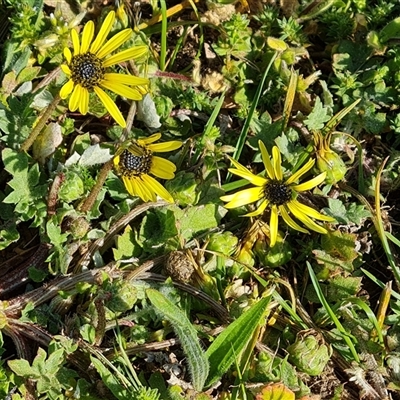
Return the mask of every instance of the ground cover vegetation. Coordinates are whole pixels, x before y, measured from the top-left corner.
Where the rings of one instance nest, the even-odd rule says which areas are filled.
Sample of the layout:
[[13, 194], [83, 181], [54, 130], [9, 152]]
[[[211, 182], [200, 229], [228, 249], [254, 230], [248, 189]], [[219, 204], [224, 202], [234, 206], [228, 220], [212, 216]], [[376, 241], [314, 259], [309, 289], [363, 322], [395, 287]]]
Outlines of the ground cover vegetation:
[[28, 399], [146, 399], [240, 399], [247, 400], [400, 399], [400, 274], [399, 261], [400, 116], [400, 3], [389, 0], [297, 0], [263, 1], [254, 0], [114, 1], [3, 0], [0, 4], [0, 152], [0, 398], [9, 400]]

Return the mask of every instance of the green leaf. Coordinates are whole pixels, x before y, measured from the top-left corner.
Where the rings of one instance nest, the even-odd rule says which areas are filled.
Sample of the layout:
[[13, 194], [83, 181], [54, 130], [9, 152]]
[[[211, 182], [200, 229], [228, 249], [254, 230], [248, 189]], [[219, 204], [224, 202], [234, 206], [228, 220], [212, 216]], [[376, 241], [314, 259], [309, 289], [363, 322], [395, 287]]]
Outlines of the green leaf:
[[209, 377], [207, 381], [207, 387], [216, 382], [229, 368], [245, 347], [260, 323], [261, 323], [267, 311], [267, 307], [270, 301], [271, 295], [263, 298], [227, 327], [216, 339], [211, 345], [206, 352], [210, 365], [210, 370]]
[[314, 107], [312, 111], [308, 116], [306, 120], [304, 120], [304, 124], [312, 131], [317, 131], [321, 130], [324, 126], [325, 122], [329, 121], [331, 117], [330, 112], [330, 108], [324, 107], [319, 97], [317, 97], [315, 103]]
[[0, 225], [0, 250], [2, 250], [9, 246], [10, 244], [19, 240], [20, 236], [19, 232], [18, 232], [16, 224], [13, 222], [8, 222], [10, 223], [5, 223]]
[[37, 67], [29, 66], [25, 68], [18, 74], [17, 80], [19, 85], [20, 84], [26, 82], [31, 81], [35, 78], [36, 78], [39, 73], [41, 69], [41, 67]]
[[327, 214], [335, 218], [339, 223], [346, 224], [352, 223], [356, 225], [360, 225], [366, 218], [370, 218], [371, 216], [370, 212], [366, 209], [364, 205], [357, 205], [356, 203], [352, 203], [344, 205], [341, 200], [337, 199], [328, 198], [329, 209], [324, 209]]
[[62, 234], [61, 228], [58, 224], [58, 223], [51, 220], [49, 220], [46, 225], [46, 231], [51, 243], [56, 247], [62, 247], [63, 243], [65, 243], [67, 239], [68, 235], [63, 233]]
[[351, 273], [355, 268], [354, 263], [358, 257], [358, 253], [355, 248], [356, 240], [357, 236], [354, 234], [337, 231], [329, 232], [321, 237], [321, 241], [322, 249], [313, 250], [313, 253], [317, 261], [322, 267], [322, 271], [317, 274], [319, 278], [323, 279], [336, 273], [340, 273], [344, 270]]
[[155, 289], [149, 289], [145, 291], [153, 305], [161, 315], [169, 321], [180, 340], [184, 351], [186, 355], [193, 386], [197, 391], [201, 391], [204, 386], [209, 370], [209, 365], [205, 354], [200, 345], [196, 331], [187, 317], [186, 314], [166, 297]]
[[116, 248], [113, 249], [114, 259], [116, 261], [129, 258], [134, 257], [139, 255], [141, 250], [137, 243], [135, 239], [135, 235], [130, 225], [127, 225], [122, 235], [118, 235], [116, 239]]
[[399, 39], [400, 37], [400, 16], [387, 24], [379, 33], [379, 38], [382, 44], [383, 43], [384, 43], [391, 39]]
[[145, 251], [154, 251], [155, 248], [167, 248], [176, 249], [178, 245], [178, 231], [176, 225], [176, 218], [174, 212], [169, 207], [161, 210], [157, 209], [147, 214], [141, 225], [138, 241]]
[[11, 370], [17, 375], [26, 378], [36, 378], [40, 377], [32, 367], [30, 366], [28, 361], [23, 359], [19, 359], [21, 360], [9, 360], [7, 363]]
[[193, 206], [189, 206], [184, 210], [179, 210], [176, 206], [175, 209], [177, 220], [177, 225], [183, 238], [189, 240], [199, 234], [209, 231], [209, 230], [218, 226], [225, 210], [221, 207], [215, 204], [205, 204], [207, 205]]

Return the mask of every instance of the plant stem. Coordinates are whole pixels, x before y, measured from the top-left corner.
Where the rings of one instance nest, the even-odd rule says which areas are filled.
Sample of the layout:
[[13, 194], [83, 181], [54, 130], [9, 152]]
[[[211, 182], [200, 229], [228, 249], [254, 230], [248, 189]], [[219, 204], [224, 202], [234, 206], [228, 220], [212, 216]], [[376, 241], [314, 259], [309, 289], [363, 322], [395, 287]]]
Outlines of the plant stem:
[[20, 151], [28, 151], [44, 127], [47, 121], [51, 116], [56, 107], [61, 99], [58, 93], [54, 98], [52, 102], [51, 102], [43, 113], [38, 122], [31, 132], [28, 138], [24, 142], [21, 146]]
[[[105, 163], [101, 169], [96, 182], [89, 195], [81, 205], [79, 209], [82, 213], [86, 213], [91, 210], [104, 183], [107, 178], [108, 174], [113, 167], [113, 158], [111, 160]], [[124, 141], [132, 126], [137, 107], [136, 106], [136, 102], [132, 102], [126, 121], [128, 125], [124, 129], [121, 138]], [[119, 146], [119, 142], [116, 146], [116, 150]]]

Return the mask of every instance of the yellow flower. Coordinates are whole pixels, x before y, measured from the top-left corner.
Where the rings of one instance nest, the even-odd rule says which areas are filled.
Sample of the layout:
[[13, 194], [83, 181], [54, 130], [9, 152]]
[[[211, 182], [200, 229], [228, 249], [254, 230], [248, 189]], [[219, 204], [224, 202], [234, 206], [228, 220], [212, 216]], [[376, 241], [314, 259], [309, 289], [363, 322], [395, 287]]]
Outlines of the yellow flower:
[[122, 147], [117, 153], [114, 159], [114, 165], [118, 174], [121, 175], [122, 179], [127, 190], [132, 196], [138, 196], [144, 201], [156, 201], [156, 195], [169, 202], [174, 201], [170, 193], [155, 179], [148, 174], [151, 174], [162, 179], [173, 179], [175, 175], [176, 167], [172, 162], [163, 158], [153, 155], [153, 152], [167, 152], [175, 150], [181, 147], [182, 142], [178, 141], [172, 141], [154, 144], [161, 136], [161, 134], [154, 134], [147, 138], [136, 140], [127, 147]]
[[324, 181], [326, 173], [322, 173], [307, 182], [297, 184], [296, 181], [313, 167], [315, 160], [310, 159], [303, 167], [286, 179], [284, 179], [281, 164], [281, 155], [278, 148], [275, 145], [272, 150], [272, 159], [271, 159], [265, 146], [260, 140], [259, 145], [266, 172], [266, 177], [259, 176], [255, 175], [235, 160], [231, 159], [236, 169], [228, 169], [233, 174], [239, 176], [249, 181], [254, 187], [240, 191], [234, 194], [220, 197], [222, 201], [229, 202], [224, 206], [229, 209], [239, 207], [262, 200], [256, 211], [246, 214], [246, 216], [254, 216], [262, 214], [268, 205], [270, 209], [270, 242], [271, 248], [276, 243], [278, 232], [278, 216], [281, 215], [286, 224], [292, 228], [304, 233], [310, 232], [297, 224], [290, 215], [291, 214], [299, 220], [308, 228], [322, 234], [326, 234], [327, 230], [312, 220], [314, 219], [329, 222], [335, 222], [333, 218], [323, 215], [312, 208], [301, 203], [296, 199], [297, 193], [312, 189]]
[[84, 115], [88, 112], [89, 98], [89, 91], [94, 91], [111, 115], [120, 126], [125, 127], [126, 123], [120, 111], [115, 103], [103, 89], [107, 89], [131, 100], [141, 100], [145, 90], [140, 86], [149, 84], [148, 79], [120, 73], [107, 72], [108, 67], [132, 59], [138, 58], [147, 53], [147, 46], [133, 47], [110, 56], [109, 55], [129, 39], [132, 33], [132, 29], [125, 29], [115, 35], [107, 41], [106, 40], [115, 20], [115, 12], [111, 11], [105, 19], [98, 33], [94, 39], [94, 21], [90, 21], [85, 24], [80, 40], [76, 29], [71, 29], [71, 37], [73, 45], [73, 55], [68, 47], [64, 49], [64, 55], [67, 63], [60, 66], [69, 79], [60, 90], [60, 97], [65, 100], [70, 94], [69, 109], [73, 111], [77, 110]]

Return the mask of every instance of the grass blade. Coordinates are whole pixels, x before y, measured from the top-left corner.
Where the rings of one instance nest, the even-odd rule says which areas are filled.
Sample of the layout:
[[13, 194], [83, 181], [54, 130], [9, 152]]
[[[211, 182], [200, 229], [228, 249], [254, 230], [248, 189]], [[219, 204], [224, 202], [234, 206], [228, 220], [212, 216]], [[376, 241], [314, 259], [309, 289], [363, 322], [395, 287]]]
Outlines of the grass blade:
[[[277, 56], [279, 52], [275, 52], [270, 61], [266, 69], [265, 70], [258, 87], [247, 117], [244, 125], [240, 134], [233, 157], [236, 161], [239, 159], [246, 140], [252, 118], [259, 101], [264, 85], [266, 79], [271, 67]], [[226, 182], [229, 182], [231, 175], [229, 172], [226, 179]]]
[[328, 303], [324, 296], [315, 274], [309, 262], [307, 262], [307, 266], [310, 276], [313, 285], [319, 300], [327, 312], [330, 318], [337, 328], [342, 335], [343, 338], [349, 348], [354, 360], [359, 363], [360, 363], [359, 357], [353, 343], [350, 338], [348, 334], [331, 308]]

